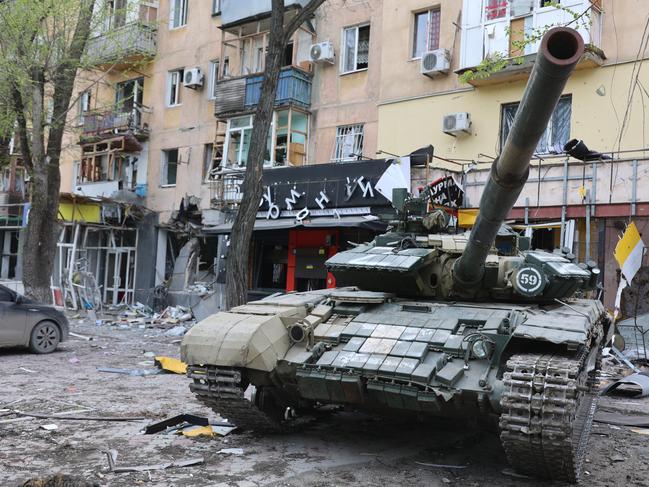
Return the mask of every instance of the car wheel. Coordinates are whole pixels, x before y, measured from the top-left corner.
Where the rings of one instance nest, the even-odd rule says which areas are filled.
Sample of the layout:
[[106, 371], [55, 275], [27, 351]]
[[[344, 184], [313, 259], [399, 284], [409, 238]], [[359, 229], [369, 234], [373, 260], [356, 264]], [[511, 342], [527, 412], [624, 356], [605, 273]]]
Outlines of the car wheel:
[[32, 352], [40, 354], [45, 354], [53, 352], [57, 347], [61, 338], [60, 330], [57, 325], [49, 321], [43, 321], [34, 327], [31, 333], [30, 344], [30, 348]]

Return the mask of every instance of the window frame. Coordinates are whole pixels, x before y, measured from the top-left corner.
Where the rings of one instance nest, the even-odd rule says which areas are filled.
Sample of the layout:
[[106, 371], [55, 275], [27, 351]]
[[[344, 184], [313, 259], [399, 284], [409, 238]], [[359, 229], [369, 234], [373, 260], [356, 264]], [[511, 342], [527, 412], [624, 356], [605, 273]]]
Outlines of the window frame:
[[[179, 148], [171, 148], [167, 149], [162, 149], [162, 156], [160, 178], [160, 187], [165, 188], [169, 188], [177, 186], [178, 176], [178, 170], [180, 154]], [[169, 159], [169, 153], [176, 150], [176, 159], [175, 163], [176, 169], [176, 178], [174, 183], [168, 183]]]
[[[552, 147], [553, 128], [555, 121], [555, 117], [556, 111], [562, 101], [568, 100], [569, 102], [570, 110], [569, 129], [572, 130], [572, 121], [573, 95], [569, 93], [561, 96], [554, 110], [546, 128], [543, 133], [542, 138], [548, 131], [548, 141], [549, 139], [548, 147]], [[505, 111], [513, 106], [520, 107], [521, 101], [506, 103], [501, 104], [501, 114], [499, 134], [500, 140], [500, 149], [502, 152], [506, 138], [504, 131], [505, 125]], [[553, 152], [537, 152], [535, 147], [534, 155], [542, 156], [553, 155], [557, 153]], [[570, 134], [568, 134], [568, 138], [566, 141], [570, 140]]]
[[[167, 72], [166, 106], [168, 108], [172, 108], [177, 107], [182, 105], [181, 94], [181, 89], [183, 81], [184, 75], [184, 68], [176, 68], [178, 69], [171, 70]], [[175, 89], [173, 89], [173, 79], [174, 75], [178, 75], [178, 79], [176, 83]], [[171, 104], [171, 98], [172, 90], [174, 91], [174, 95], [175, 102]]]
[[208, 91], [207, 95], [209, 100], [214, 100], [216, 97], [216, 91], [217, 83], [219, 79], [220, 59], [218, 58], [210, 61], [209, 68], [209, 72]]
[[[370, 49], [368, 43], [368, 66], [364, 68], [358, 68], [359, 31], [362, 27], [368, 27], [370, 33], [369, 38], [371, 43], [371, 23], [369, 22], [359, 24], [345, 27], [342, 30], [341, 42], [340, 69], [340, 75], [343, 75], [365, 71], [369, 70], [369, 59]], [[355, 68], [351, 70], [346, 70], [345, 67], [347, 59], [346, 44], [346, 33], [351, 30], [355, 30], [355, 35], [354, 64]]]
[[[422, 55], [417, 56], [416, 50], [417, 46], [417, 37], [418, 33], [417, 26], [418, 28], [417, 20], [418, 16], [425, 14], [428, 16], [427, 23], [428, 28], [425, 33], [426, 45], [424, 52], [429, 52], [433, 50], [439, 49], [441, 33], [441, 6], [435, 6], [423, 10], [413, 11], [413, 18], [414, 22], [413, 27], [413, 32], [411, 38], [412, 45], [411, 48], [411, 60], [421, 60]], [[431, 17], [434, 12], [439, 14], [437, 25], [438, 33], [438, 46], [432, 50], [430, 45], [428, 44], [430, 40], [430, 33]]]
[[188, 8], [189, 0], [180, 0], [180, 13], [181, 11], [180, 19], [178, 25], [176, 25], [177, 15], [177, 11], [175, 7], [175, 0], [170, 0], [169, 23], [169, 30], [175, 30], [180, 29], [186, 26], [188, 22]]
[[[245, 137], [245, 131], [248, 130], [252, 131], [254, 121], [254, 117], [251, 115], [242, 115], [244, 116], [233, 117], [227, 120], [226, 134], [224, 144], [223, 158], [221, 164], [221, 168], [246, 167], [247, 161], [242, 163], [240, 159], [242, 154], [243, 146], [242, 142], [239, 147], [236, 161], [229, 161], [228, 157], [231, 141], [232, 133], [237, 131], [241, 132], [241, 141], [243, 141]], [[232, 121], [235, 120], [244, 119], [245, 118], [249, 118], [249, 123], [245, 126], [232, 128]]]
[[91, 108], [92, 94], [91, 89], [87, 89], [80, 92], [78, 96], [78, 121], [79, 125], [84, 125], [85, 121], [84, 117], [86, 113], [90, 112]]
[[221, 6], [222, 0], [212, 0], [212, 16], [216, 16], [221, 14]]
[[[343, 148], [339, 148], [339, 143], [341, 143], [346, 136], [351, 134], [341, 133], [346, 129], [350, 129], [351, 133], [354, 137], [354, 147], [360, 148], [360, 152], [362, 156], [365, 136], [364, 127], [365, 129], [365, 123], [357, 123], [353, 124], [340, 125], [336, 127], [336, 132], [332, 157], [330, 163], [343, 163], [357, 161], [358, 159], [358, 154], [354, 157], [343, 157], [342, 152]], [[335, 157], [339, 152], [341, 153], [341, 157]], [[356, 136], [360, 138], [360, 143], [356, 140]]]

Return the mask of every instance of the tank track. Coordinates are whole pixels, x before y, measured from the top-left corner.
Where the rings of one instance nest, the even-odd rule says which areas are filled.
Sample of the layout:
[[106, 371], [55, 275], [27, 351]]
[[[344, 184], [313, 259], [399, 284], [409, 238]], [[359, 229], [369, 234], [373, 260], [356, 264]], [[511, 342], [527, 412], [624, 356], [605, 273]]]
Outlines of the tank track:
[[596, 397], [593, 390], [592, 374], [588, 374], [585, 367], [586, 355], [574, 358], [554, 355], [522, 354], [515, 355], [507, 362], [504, 377], [504, 392], [501, 399], [502, 413], [500, 417], [501, 442], [511, 465], [519, 472], [535, 477], [572, 482], [578, 482], [596, 407]]
[[211, 366], [202, 366], [190, 365], [186, 374], [194, 381], [190, 385], [190, 389], [200, 401], [209, 407], [222, 417], [242, 429], [267, 433], [280, 432], [282, 428], [282, 423], [260, 409], [252, 401], [243, 396], [246, 388], [241, 372], [236, 369]]

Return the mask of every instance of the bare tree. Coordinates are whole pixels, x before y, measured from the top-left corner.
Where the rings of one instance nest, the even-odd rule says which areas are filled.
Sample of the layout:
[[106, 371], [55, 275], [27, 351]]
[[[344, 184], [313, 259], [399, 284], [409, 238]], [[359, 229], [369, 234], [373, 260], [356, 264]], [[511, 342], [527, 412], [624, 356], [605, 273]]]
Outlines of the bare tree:
[[285, 48], [295, 31], [307, 20], [311, 17], [324, 0], [311, 0], [285, 23], [286, 11], [283, 0], [272, 0], [271, 22], [268, 47], [265, 62], [265, 68], [260, 101], [255, 112], [249, 152], [242, 190], [244, 197], [237, 212], [232, 228], [226, 270], [226, 301], [228, 309], [246, 303], [249, 250], [256, 217], [263, 191], [262, 182], [263, 166], [268, 134], [270, 128], [278, 82]]
[[15, 0], [0, 4], [0, 70], [10, 85], [10, 103], [4, 100], [5, 109], [9, 103], [15, 123], [24, 165], [31, 177], [31, 203], [27, 228], [22, 250], [23, 262], [23, 278], [26, 294], [42, 301], [51, 301], [50, 286], [58, 233], [57, 221], [60, 185], [60, 159], [64, 132], [75, 80], [91, 30], [95, 0]]

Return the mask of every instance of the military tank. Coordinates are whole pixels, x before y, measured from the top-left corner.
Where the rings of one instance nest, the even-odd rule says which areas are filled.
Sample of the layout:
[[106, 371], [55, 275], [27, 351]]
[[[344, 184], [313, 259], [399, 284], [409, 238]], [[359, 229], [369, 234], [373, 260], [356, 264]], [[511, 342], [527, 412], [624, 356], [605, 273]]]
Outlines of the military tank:
[[428, 212], [427, 198], [394, 194], [399, 216], [388, 233], [331, 257], [326, 264], [340, 286], [334, 289], [273, 295], [211, 316], [194, 326], [184, 337], [181, 347], [182, 359], [187, 363], [190, 386], [197, 398], [240, 427], [264, 431], [281, 431], [298, 413], [321, 405], [338, 404], [360, 409], [420, 417], [497, 418], [501, 441], [510, 463], [523, 474], [574, 482], [578, 481], [595, 408], [594, 382], [601, 346], [612, 326], [600, 301], [587, 298], [597, 286], [598, 270], [593, 262], [578, 264], [570, 253], [532, 250], [528, 239], [502, 225], [528, 178], [529, 162], [571, 72], [583, 53], [583, 41], [575, 30], [554, 27], [544, 37], [522, 101], [501, 155], [494, 163], [481, 199], [479, 215], [470, 233], [453, 232], [443, 211]]

